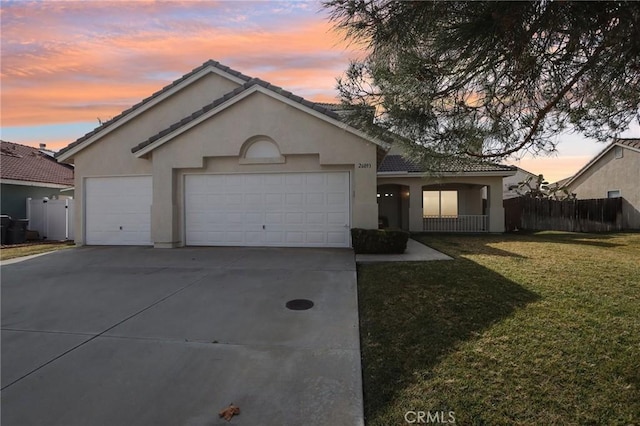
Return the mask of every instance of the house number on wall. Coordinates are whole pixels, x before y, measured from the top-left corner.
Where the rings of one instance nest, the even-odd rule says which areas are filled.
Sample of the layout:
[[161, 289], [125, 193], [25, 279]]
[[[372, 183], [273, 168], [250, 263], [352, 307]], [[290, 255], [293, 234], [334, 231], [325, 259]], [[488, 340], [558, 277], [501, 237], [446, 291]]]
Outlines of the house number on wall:
[[358, 163], [358, 168], [370, 168], [372, 167], [371, 163]]

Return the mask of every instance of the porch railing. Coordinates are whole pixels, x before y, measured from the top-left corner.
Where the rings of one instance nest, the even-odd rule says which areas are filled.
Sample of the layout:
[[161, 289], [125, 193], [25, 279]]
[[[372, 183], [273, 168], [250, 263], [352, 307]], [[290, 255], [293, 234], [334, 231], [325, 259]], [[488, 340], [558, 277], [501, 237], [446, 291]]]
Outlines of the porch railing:
[[423, 230], [426, 232], [488, 232], [487, 219], [487, 215], [458, 215], [456, 216], [427, 216], [423, 217]]

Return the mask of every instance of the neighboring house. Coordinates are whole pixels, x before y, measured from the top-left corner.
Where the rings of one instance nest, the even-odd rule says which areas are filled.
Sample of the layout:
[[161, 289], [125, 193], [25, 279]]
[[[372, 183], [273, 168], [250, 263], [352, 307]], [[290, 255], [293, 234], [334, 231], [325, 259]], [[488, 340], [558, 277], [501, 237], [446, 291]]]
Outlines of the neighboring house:
[[57, 162], [42, 143], [40, 149], [11, 142], [0, 141], [0, 153], [1, 213], [17, 218], [25, 218], [27, 214], [26, 209], [26, 198], [63, 198], [73, 196], [74, 171], [72, 166]]
[[575, 194], [577, 199], [588, 199], [621, 197], [623, 201], [622, 207], [623, 221], [622, 225], [624, 229], [640, 229], [640, 139], [616, 139], [565, 183], [569, 191]]
[[571, 177], [564, 178], [548, 185], [550, 189], [564, 188], [569, 181], [574, 176], [569, 176]]
[[[503, 232], [502, 171], [464, 171], [435, 180], [426, 181], [417, 173], [407, 174], [395, 169], [394, 175], [376, 172], [391, 145], [345, 123], [336, 105], [313, 103], [261, 80], [251, 78], [213, 61], [209, 61], [69, 145], [57, 154], [58, 161], [74, 163], [76, 192], [75, 239], [77, 244], [100, 245], [152, 245], [159, 247], [200, 245], [350, 247], [350, 228], [377, 228], [379, 223], [378, 204], [379, 185], [405, 185], [411, 188], [408, 229], [424, 230], [422, 199], [432, 196], [431, 189], [439, 191], [444, 183], [450, 183], [462, 194], [463, 189], [488, 186], [492, 195], [487, 212], [490, 217], [484, 231]], [[481, 207], [472, 211], [482, 216]]]
[[[509, 199], [517, 197], [522, 195], [518, 193], [518, 188], [519, 184], [529, 178], [533, 179], [533, 183], [537, 180], [539, 175], [530, 172], [519, 167], [516, 167], [516, 171], [514, 175], [505, 177], [503, 180], [503, 199]], [[523, 188], [520, 192], [527, 192]]]

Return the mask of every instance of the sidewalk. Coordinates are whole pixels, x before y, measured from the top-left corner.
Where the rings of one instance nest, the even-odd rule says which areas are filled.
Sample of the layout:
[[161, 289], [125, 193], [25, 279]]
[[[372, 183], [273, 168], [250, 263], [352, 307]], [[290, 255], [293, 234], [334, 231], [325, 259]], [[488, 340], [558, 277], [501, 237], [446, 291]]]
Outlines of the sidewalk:
[[422, 244], [410, 238], [407, 243], [407, 247], [404, 254], [356, 254], [356, 262], [361, 263], [385, 262], [425, 261], [440, 260], [452, 260], [452, 258], [432, 248]]

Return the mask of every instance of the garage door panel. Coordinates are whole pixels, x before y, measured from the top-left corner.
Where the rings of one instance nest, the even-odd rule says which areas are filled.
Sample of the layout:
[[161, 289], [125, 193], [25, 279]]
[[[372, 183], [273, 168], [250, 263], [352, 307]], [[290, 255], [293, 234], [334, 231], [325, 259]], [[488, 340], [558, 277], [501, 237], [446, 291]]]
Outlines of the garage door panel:
[[300, 186], [304, 184], [305, 178], [302, 174], [286, 174], [284, 175], [285, 183], [288, 186]]
[[[187, 245], [208, 245], [331, 246], [348, 246], [349, 220], [349, 181], [348, 172], [316, 172], [312, 173], [270, 173], [223, 175], [186, 175], [185, 180], [185, 237]], [[206, 191], [207, 186], [213, 191], [223, 191], [212, 198]], [[329, 237], [329, 233], [342, 234], [341, 238]], [[224, 231], [212, 233], [211, 230]]]
[[327, 233], [327, 241], [329, 244], [342, 245], [348, 244], [348, 239], [343, 232], [331, 232], [331, 231]]
[[150, 228], [150, 212], [152, 196], [152, 180], [150, 176], [136, 176], [134, 177], [118, 177], [86, 178], [85, 183], [85, 243], [89, 245], [151, 245]]
[[273, 225], [282, 224], [284, 223], [283, 218], [284, 218], [284, 214], [280, 212], [276, 213], [266, 213], [265, 216], [265, 224], [268, 225]]
[[343, 192], [333, 192], [327, 194], [327, 205], [332, 206], [341, 206], [341, 207], [345, 205], [345, 193]]
[[348, 177], [346, 174], [341, 174], [335, 173], [337, 174], [328, 174], [327, 177], [327, 184], [332, 187], [342, 188], [346, 186]]
[[306, 185], [308, 188], [319, 187], [324, 187], [325, 185], [326, 179], [326, 175], [324, 174], [310, 174], [306, 176]]
[[284, 231], [266, 231], [264, 234], [265, 241], [267, 245], [272, 244], [281, 244], [284, 240]]
[[342, 212], [331, 212], [327, 213], [327, 224], [332, 225], [343, 225], [347, 223], [346, 214]]
[[307, 231], [306, 234], [306, 240], [311, 243], [314, 244], [321, 244], [325, 242], [325, 233], [321, 231]]
[[306, 215], [306, 219], [305, 223], [309, 225], [315, 225], [319, 224], [321, 225], [325, 225], [326, 221], [325, 220], [325, 214], [321, 213], [307, 213]]
[[325, 194], [321, 192], [317, 192], [319, 193], [307, 193], [306, 196], [306, 204], [309, 205], [323, 205], [324, 203]]
[[[241, 209], [243, 204], [243, 195], [236, 193], [230, 194], [225, 194], [224, 198], [224, 203], [221, 207], [226, 207], [229, 209]], [[211, 200], [213, 204], [217, 204], [219, 200], [215, 197], [211, 197], [214, 198]], [[240, 188], [233, 189], [233, 187], [228, 188], [233, 191], [234, 190], [239, 192]]]
[[286, 208], [290, 208], [292, 206], [303, 206], [304, 194], [300, 192], [296, 192], [298, 193], [289, 193], [285, 194], [285, 200]]
[[291, 224], [303, 224], [304, 222], [304, 215], [303, 213], [295, 212], [289, 212], [285, 214], [285, 217], [286, 223]]

